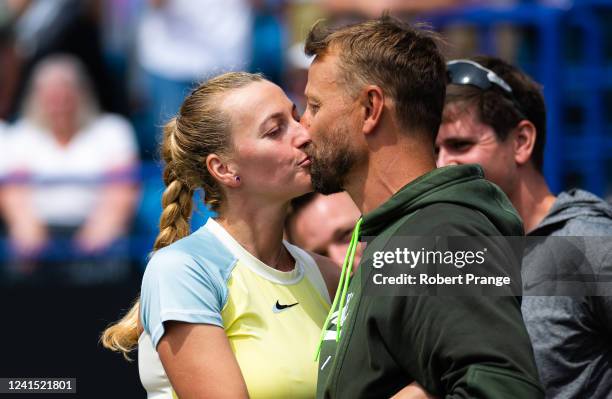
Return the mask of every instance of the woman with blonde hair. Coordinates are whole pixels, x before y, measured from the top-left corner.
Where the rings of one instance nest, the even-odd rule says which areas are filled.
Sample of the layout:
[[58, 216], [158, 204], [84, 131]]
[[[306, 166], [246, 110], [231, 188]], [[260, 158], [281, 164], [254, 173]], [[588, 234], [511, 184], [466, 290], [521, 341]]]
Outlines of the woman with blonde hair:
[[[202, 398], [206, 397], [305, 398], [315, 397], [317, 370], [313, 357], [329, 307], [330, 291], [336, 288], [339, 267], [324, 258], [313, 255], [283, 241], [283, 227], [289, 201], [311, 190], [309, 169], [310, 161], [303, 150], [311, 142], [308, 133], [300, 124], [296, 109], [280, 88], [256, 74], [233, 72], [215, 77], [201, 85], [185, 99], [177, 116], [165, 125], [162, 152], [165, 163], [163, 205], [159, 235], [154, 245], [154, 253], [145, 271], [140, 300], [124, 318], [104, 332], [102, 342], [106, 347], [126, 354], [138, 345], [139, 372], [149, 398]], [[204, 190], [206, 204], [218, 214], [191, 235], [189, 229], [193, 191], [199, 188]]]
[[[128, 233], [138, 198], [138, 188], [134, 178], [138, 163], [138, 150], [135, 133], [129, 121], [122, 116], [101, 111], [84, 65], [74, 56], [66, 54], [54, 54], [45, 58], [34, 67], [20, 117], [7, 133], [3, 159], [8, 180], [0, 192], [0, 216], [6, 220], [14, 261], [10, 264], [9, 280], [31, 283], [90, 284], [118, 282], [127, 279], [130, 270], [126, 246], [120, 241]], [[67, 252], [73, 256], [63, 259], [49, 258], [53, 248], [58, 253]]]

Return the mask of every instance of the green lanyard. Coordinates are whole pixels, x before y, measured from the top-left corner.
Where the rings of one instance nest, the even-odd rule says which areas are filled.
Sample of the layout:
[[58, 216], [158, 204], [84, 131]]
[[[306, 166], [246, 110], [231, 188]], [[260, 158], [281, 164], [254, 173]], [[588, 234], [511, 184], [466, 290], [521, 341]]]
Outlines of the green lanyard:
[[357, 222], [352, 234], [351, 240], [344, 260], [338, 285], [334, 299], [330, 310], [324, 324], [315, 356], [315, 361], [318, 361], [323, 341], [333, 313], [337, 306], [340, 298], [340, 305], [338, 309], [338, 314], [336, 324], [336, 342], [339, 342], [342, 319], [342, 315], [345, 303], [350, 280], [351, 273], [357, 246], [359, 242], [360, 228], [363, 221], [361, 217]]

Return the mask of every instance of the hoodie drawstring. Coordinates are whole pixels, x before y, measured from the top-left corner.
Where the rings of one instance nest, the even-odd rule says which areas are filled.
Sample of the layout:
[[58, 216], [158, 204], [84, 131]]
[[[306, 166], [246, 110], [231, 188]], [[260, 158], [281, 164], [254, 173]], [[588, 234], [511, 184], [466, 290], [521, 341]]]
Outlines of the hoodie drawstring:
[[323, 341], [333, 313], [340, 300], [336, 322], [336, 342], [338, 342], [340, 337], [341, 326], [343, 322], [342, 313], [345, 304], [355, 255], [358, 243], [359, 243], [360, 229], [363, 220], [361, 217], [357, 222], [352, 234], [350, 243], [342, 266], [340, 278], [334, 299], [327, 317], [325, 321], [315, 355], [315, 361], [318, 361]]

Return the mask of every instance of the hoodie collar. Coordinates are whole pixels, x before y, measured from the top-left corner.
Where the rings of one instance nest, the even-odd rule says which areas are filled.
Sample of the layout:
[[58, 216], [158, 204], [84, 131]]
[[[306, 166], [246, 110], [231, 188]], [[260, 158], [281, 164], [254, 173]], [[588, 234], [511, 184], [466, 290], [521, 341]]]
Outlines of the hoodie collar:
[[361, 232], [362, 236], [372, 236], [377, 235], [383, 230], [389, 226], [389, 220], [395, 219], [417, 210], [428, 203], [425, 198], [430, 196], [449, 187], [465, 182], [484, 178], [484, 174], [482, 169], [479, 165], [473, 164], [466, 165], [456, 165], [443, 167], [435, 169], [421, 176], [407, 184], [380, 206], [369, 213], [363, 216], [363, 224], [361, 228]]
[[563, 223], [567, 221], [578, 217], [595, 216], [602, 216], [612, 218], [612, 206], [597, 196], [587, 191], [579, 189], [574, 189], [560, 193], [554, 203], [549, 212], [536, 228], [529, 233], [529, 235], [537, 235], [539, 231], [559, 223]]

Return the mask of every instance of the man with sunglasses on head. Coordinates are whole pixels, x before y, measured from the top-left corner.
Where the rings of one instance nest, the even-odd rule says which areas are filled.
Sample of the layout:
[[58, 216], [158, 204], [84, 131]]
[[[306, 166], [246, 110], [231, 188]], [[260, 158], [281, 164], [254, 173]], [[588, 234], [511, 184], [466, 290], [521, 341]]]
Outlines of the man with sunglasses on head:
[[[546, 110], [540, 86], [524, 73], [500, 59], [489, 57], [475, 57], [471, 59], [450, 61], [447, 65], [449, 79], [442, 122], [436, 141], [437, 165], [441, 166], [478, 163], [483, 167], [486, 178], [497, 184], [507, 195], [522, 218], [527, 236], [527, 242], [522, 271], [524, 291], [522, 311], [533, 346], [541, 380], [545, 387], [547, 398], [612, 398], [612, 297], [602, 281], [611, 275], [612, 257], [612, 240], [600, 238], [612, 235], [612, 207], [591, 193], [575, 189], [555, 195], [550, 191], [542, 172], [546, 125]], [[562, 285], [564, 279], [602, 283], [594, 289], [584, 284], [578, 294]]]

